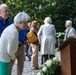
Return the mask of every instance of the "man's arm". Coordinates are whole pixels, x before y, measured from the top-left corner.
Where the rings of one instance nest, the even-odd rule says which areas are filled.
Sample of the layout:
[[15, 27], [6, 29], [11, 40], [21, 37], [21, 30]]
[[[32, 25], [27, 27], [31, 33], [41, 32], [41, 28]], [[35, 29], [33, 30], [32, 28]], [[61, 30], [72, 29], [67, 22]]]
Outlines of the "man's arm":
[[11, 37], [10, 35], [8, 42], [8, 46], [7, 51], [9, 55], [11, 58], [12, 61], [15, 57], [15, 54], [17, 50], [18, 46], [18, 36], [13, 34], [12, 35]]

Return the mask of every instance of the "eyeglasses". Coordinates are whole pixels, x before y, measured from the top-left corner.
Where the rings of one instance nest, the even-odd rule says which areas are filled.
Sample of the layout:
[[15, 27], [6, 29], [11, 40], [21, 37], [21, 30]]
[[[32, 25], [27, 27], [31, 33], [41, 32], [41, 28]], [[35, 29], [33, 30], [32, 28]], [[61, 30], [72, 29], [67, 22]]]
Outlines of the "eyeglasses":
[[5, 12], [9, 12], [9, 9], [4, 9], [1, 11]]

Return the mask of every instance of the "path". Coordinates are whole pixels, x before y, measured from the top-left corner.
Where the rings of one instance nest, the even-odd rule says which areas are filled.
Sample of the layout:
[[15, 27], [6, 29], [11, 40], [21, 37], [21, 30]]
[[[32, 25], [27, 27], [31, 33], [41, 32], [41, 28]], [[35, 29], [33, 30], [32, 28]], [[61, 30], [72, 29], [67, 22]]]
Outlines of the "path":
[[[23, 74], [21, 75], [33, 75], [39, 71], [40, 70], [31, 70], [31, 63], [26, 56], [26, 60], [24, 62], [24, 67]], [[16, 64], [16, 62], [13, 67], [12, 74], [13, 75], [17, 75], [17, 73], [16, 70], [17, 72], [16, 68], [17, 70]], [[40, 66], [41, 60], [40, 61], [41, 58], [40, 51], [38, 57], [39, 62], [39, 66]], [[55, 55], [57, 55], [55, 56], [59, 58], [59, 54], [60, 55], [58, 51]]]

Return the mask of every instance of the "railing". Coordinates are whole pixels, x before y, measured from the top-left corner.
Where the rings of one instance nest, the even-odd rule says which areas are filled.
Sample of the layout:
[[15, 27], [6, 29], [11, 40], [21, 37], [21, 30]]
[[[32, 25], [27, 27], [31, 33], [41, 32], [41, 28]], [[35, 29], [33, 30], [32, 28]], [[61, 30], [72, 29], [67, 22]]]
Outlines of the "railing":
[[62, 41], [63, 43], [63, 39], [60, 39], [61, 34], [60, 33], [57, 37], [57, 45], [58, 47], [61, 43]]

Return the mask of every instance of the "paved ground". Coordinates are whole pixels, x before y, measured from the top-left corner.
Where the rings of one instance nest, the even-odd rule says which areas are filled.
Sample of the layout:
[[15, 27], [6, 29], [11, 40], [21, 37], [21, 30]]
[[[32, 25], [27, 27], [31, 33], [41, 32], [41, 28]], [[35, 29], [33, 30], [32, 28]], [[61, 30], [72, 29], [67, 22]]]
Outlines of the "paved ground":
[[[35, 73], [36, 73], [40, 70], [31, 70], [31, 62], [28, 60], [27, 56], [24, 62], [24, 67], [23, 74], [21, 75], [35, 75]], [[16, 70], [17, 66], [16, 68], [16, 62], [13, 67], [12, 75], [17, 75]], [[39, 66], [40, 66], [41, 60], [40, 61], [41, 58], [40, 51], [38, 57], [39, 62]], [[57, 55], [55, 56], [59, 58], [60, 57], [60, 53], [58, 51], [55, 55]]]

